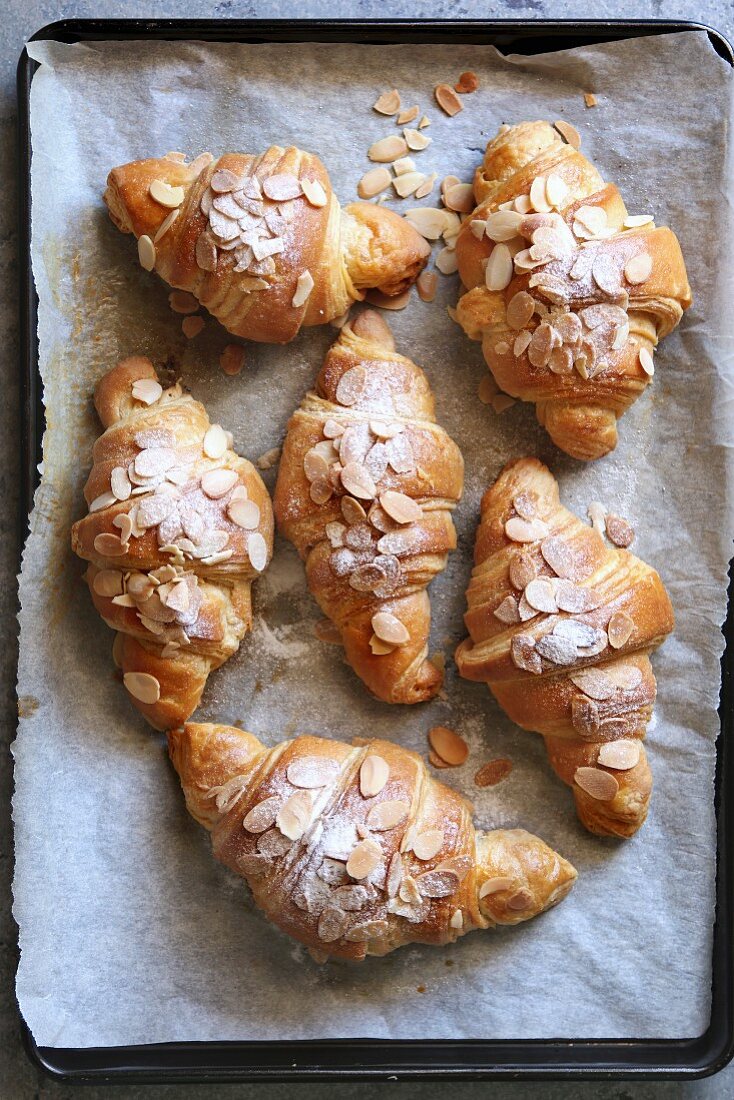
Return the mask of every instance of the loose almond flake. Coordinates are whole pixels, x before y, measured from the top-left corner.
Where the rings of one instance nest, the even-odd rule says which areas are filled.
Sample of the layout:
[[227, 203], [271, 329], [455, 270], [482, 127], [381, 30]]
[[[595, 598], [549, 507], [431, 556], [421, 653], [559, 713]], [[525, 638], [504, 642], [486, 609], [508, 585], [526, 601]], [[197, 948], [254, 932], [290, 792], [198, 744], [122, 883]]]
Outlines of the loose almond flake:
[[146, 235], [142, 235], [138, 240], [138, 251], [139, 261], [141, 265], [145, 270], [150, 271], [154, 270], [156, 259], [156, 249], [150, 237]]
[[379, 113], [388, 116], [394, 115], [399, 111], [401, 104], [399, 92], [395, 89], [380, 95], [373, 105], [373, 109]]
[[408, 146], [404, 138], [397, 135], [391, 135], [372, 144], [368, 150], [368, 157], [371, 161], [381, 163], [390, 163], [407, 154], [408, 150]]
[[599, 751], [597, 759], [598, 764], [615, 770], [624, 771], [634, 768], [639, 763], [641, 752], [640, 742], [636, 740], [621, 739], [604, 744]]
[[357, 186], [357, 192], [360, 198], [365, 199], [370, 199], [384, 191], [389, 187], [392, 181], [388, 169], [384, 168], [374, 168], [366, 173], [360, 180]]
[[578, 767], [574, 774], [574, 781], [579, 787], [593, 798], [600, 801], [612, 801], [618, 793], [619, 785], [614, 776], [597, 768], [591, 767]]
[[458, 82], [454, 85], [456, 92], [463, 94], [470, 94], [476, 91], [479, 87], [479, 79], [474, 71], [466, 71], [461, 73]]
[[597, 106], [597, 99], [594, 93], [586, 92], [584, 95], [584, 100], [586, 108], [591, 108]]
[[432, 139], [426, 135], [422, 133], [417, 129], [405, 128], [403, 132], [405, 143], [408, 149], [412, 151], [422, 151], [431, 143]]
[[253, 807], [246, 815], [243, 820], [243, 826], [246, 831], [257, 834], [263, 833], [274, 825], [280, 804], [280, 799], [274, 796], [262, 801]]
[[[402, 176], [414, 172], [416, 169], [416, 165], [413, 159], [407, 156], [393, 162], [392, 166], [395, 176]], [[378, 171], [377, 169], [372, 171]]]
[[420, 299], [425, 302], [430, 302], [434, 300], [438, 283], [437, 277], [434, 273], [423, 271], [416, 281], [417, 291]]
[[623, 548], [630, 546], [634, 539], [634, 530], [626, 520], [619, 516], [612, 514], [607, 514], [605, 522], [606, 532], [607, 536], [614, 545]]
[[200, 334], [204, 327], [204, 319], [200, 316], [188, 316], [183, 319], [181, 327], [183, 332], [187, 339], [193, 339]]
[[433, 750], [448, 766], [461, 766], [465, 761], [469, 753], [468, 745], [458, 733], [444, 726], [437, 726], [428, 731], [428, 740]]
[[422, 185], [426, 178], [423, 173], [415, 171], [406, 173], [398, 176], [392, 180], [392, 184], [396, 192], [400, 197], [404, 198], [416, 192], [418, 188]]
[[482, 787], [495, 786], [510, 774], [513, 766], [511, 760], [504, 758], [497, 758], [487, 762], [479, 768], [474, 777], [474, 781], [477, 786]]
[[439, 240], [449, 224], [448, 216], [449, 212], [438, 208], [428, 207], [422, 207], [407, 211], [405, 215], [406, 220], [427, 240]]
[[360, 791], [363, 797], [368, 798], [374, 797], [380, 793], [386, 784], [389, 777], [390, 771], [388, 764], [383, 758], [375, 754], [370, 754], [365, 757], [360, 768], [359, 777]]
[[160, 700], [160, 684], [156, 677], [146, 673], [134, 672], [128, 672], [123, 675], [123, 683], [128, 692], [138, 701], [151, 706]]
[[418, 116], [420, 112], [419, 107], [416, 105], [399, 112], [397, 120], [398, 125], [403, 125], [414, 121]]
[[219, 363], [223, 373], [229, 376], [236, 376], [241, 372], [245, 364], [245, 350], [242, 345], [232, 344], [227, 344], [220, 355]]
[[394, 311], [399, 311], [406, 308], [410, 300], [411, 294], [411, 288], [398, 295], [387, 295], [375, 289], [368, 291], [366, 298], [367, 302], [379, 308]]
[[444, 275], [450, 275], [455, 273], [458, 269], [458, 261], [455, 250], [445, 247], [439, 251], [435, 261], [437, 269]]
[[475, 205], [473, 186], [469, 183], [458, 183], [446, 189], [443, 196], [445, 205], [451, 210], [463, 213], [471, 213]]
[[441, 83], [434, 87], [434, 93], [436, 101], [442, 110], [448, 115], [452, 117], [462, 110], [463, 106], [461, 100], [453, 88], [449, 84]]
[[655, 218], [651, 215], [632, 215], [625, 218], [623, 225], [624, 228], [636, 228], [653, 223]]

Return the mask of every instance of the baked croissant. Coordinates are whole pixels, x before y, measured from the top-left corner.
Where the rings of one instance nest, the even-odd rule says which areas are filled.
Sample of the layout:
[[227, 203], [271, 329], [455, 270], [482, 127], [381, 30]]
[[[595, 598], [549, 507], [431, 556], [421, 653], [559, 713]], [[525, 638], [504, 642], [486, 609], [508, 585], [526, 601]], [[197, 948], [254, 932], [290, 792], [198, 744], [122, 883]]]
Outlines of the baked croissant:
[[653, 782], [642, 742], [653, 707], [657, 686], [648, 656], [674, 627], [673, 610], [658, 573], [626, 550], [607, 547], [597, 528], [587, 526], [560, 504], [557, 484], [548, 469], [535, 459], [527, 458], [509, 463], [484, 497], [475, 550], [475, 566], [467, 592], [468, 609], [465, 618], [470, 637], [459, 646], [455, 657], [461, 676], [485, 683], [513, 722], [543, 735], [550, 762], [559, 777], [572, 788], [580, 820], [594, 834], [630, 837], [645, 821]]
[[434, 419], [434, 404], [428, 381], [420, 368], [395, 352], [391, 332], [378, 313], [366, 311], [345, 327], [328, 353], [314, 392], [309, 392], [289, 423], [273, 500], [279, 529], [296, 547], [305, 562], [308, 584], [323, 611], [333, 623], [350, 665], [376, 697], [391, 703], [418, 703], [434, 696], [442, 684], [442, 673], [427, 657], [431, 613], [426, 587], [446, 565], [448, 551], [456, 546], [456, 536], [450, 513], [463, 492], [463, 460], [457, 447]]
[[308, 947], [319, 962], [330, 956], [360, 960], [367, 955], [383, 955], [408, 943], [446, 944], [477, 928], [520, 923], [558, 903], [570, 891], [577, 874], [573, 867], [538, 838], [522, 830], [474, 831], [467, 801], [431, 777], [419, 755], [388, 742], [370, 741], [357, 747], [313, 736], [302, 736], [267, 750], [252, 734], [228, 726], [193, 723], [168, 733], [169, 752], [182, 784], [190, 814], [211, 832], [214, 857], [247, 880], [257, 904], [278, 927]]
[[104, 198], [115, 226], [138, 237], [140, 262], [173, 286], [192, 293], [232, 334], [269, 344], [292, 341], [302, 326], [323, 324], [343, 314], [372, 287], [391, 297], [410, 287], [426, 263], [430, 246], [401, 216], [373, 203], [352, 203], [342, 209], [331, 188], [327, 172], [318, 157], [298, 149], [273, 146], [260, 155], [228, 153], [216, 160], [204, 153], [188, 165], [181, 153], [123, 164], [110, 172]]
[[679, 243], [670, 228], [656, 227], [651, 215], [630, 216], [615, 185], [606, 184], [594, 166], [547, 122], [529, 122], [503, 127], [487, 147], [484, 162], [475, 175], [476, 210], [461, 227], [456, 246], [459, 273], [467, 292], [458, 302], [457, 319], [470, 338], [481, 341], [485, 359], [500, 388], [515, 397], [535, 403], [538, 419], [559, 448], [580, 460], [595, 459], [613, 450], [617, 442], [617, 420], [649, 384], [653, 371], [652, 353], [659, 340], [675, 328], [692, 299]]
[[199, 702], [210, 672], [231, 657], [251, 625], [251, 583], [265, 568], [272, 554], [273, 516], [268, 492], [253, 465], [231, 451], [231, 438], [178, 383], [164, 390], [149, 359], [134, 356], [122, 362], [99, 380], [93, 400], [105, 430], [94, 445], [92, 467], [84, 492], [90, 512], [72, 527], [72, 548], [90, 564], [85, 576], [96, 609], [117, 634], [112, 652], [131, 700], [155, 729], [167, 729], [189, 718]]

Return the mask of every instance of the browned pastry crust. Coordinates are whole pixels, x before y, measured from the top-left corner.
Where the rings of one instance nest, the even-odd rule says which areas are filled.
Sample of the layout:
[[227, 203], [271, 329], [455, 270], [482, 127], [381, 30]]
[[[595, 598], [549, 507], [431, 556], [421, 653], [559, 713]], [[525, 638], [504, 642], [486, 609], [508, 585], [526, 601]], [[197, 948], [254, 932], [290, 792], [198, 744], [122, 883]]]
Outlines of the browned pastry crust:
[[631, 836], [645, 821], [651, 790], [651, 776], [642, 744], [657, 690], [649, 656], [673, 628], [673, 610], [658, 573], [627, 551], [606, 546], [601, 536], [560, 504], [557, 482], [537, 459], [525, 458], [509, 463], [483, 498], [475, 551], [475, 566], [467, 592], [466, 624], [470, 637], [459, 646], [455, 657], [462, 677], [486, 683], [510, 718], [524, 728], [543, 734], [552, 767], [573, 790], [580, 819], [589, 830], [604, 835]]
[[606, 184], [593, 165], [547, 122], [527, 122], [501, 129], [487, 147], [484, 161], [474, 177], [478, 206], [461, 228], [456, 247], [460, 276], [467, 291], [458, 303], [457, 317], [469, 338], [481, 341], [485, 359], [501, 390], [536, 405], [537, 417], [560, 448], [578, 459], [593, 459], [610, 452], [617, 444], [617, 420], [649, 384], [653, 349], [678, 323], [692, 299], [679, 242], [671, 230], [637, 218], [628, 223], [628, 212], [615, 185]]
[[[325, 323], [342, 314], [371, 287], [393, 296], [408, 288], [426, 264], [430, 246], [403, 218], [377, 205], [357, 202], [342, 208], [332, 190], [327, 172], [318, 157], [293, 147], [271, 147], [262, 155], [228, 153], [216, 160], [206, 153], [187, 165], [179, 154], [133, 162], [111, 170], [104, 197], [116, 227], [153, 243], [155, 271], [170, 285], [192, 293], [232, 334], [261, 342], [284, 343], [294, 338], [301, 327]], [[171, 210], [153, 197], [161, 183], [181, 189], [165, 202], [181, 201], [171, 225], [155, 240]], [[314, 285], [298, 293], [301, 277]], [[280, 201], [271, 195], [296, 195]], [[302, 182], [312, 197], [303, 194]]]
[[95, 405], [105, 430], [93, 446], [94, 463], [84, 490], [90, 512], [72, 527], [72, 548], [90, 564], [86, 576], [93, 603], [107, 624], [117, 632], [113, 654], [133, 703], [156, 729], [165, 729], [185, 721], [197, 707], [210, 672], [233, 655], [251, 624], [250, 583], [266, 566], [272, 552], [273, 528], [272, 506], [266, 488], [253, 465], [233, 452], [226, 432], [211, 423], [203, 406], [175, 385], [163, 390], [150, 360], [132, 356], [102, 377], [95, 390]]
[[474, 929], [526, 921], [559, 902], [569, 891], [577, 875], [573, 867], [538, 838], [522, 830], [475, 831], [466, 800], [430, 776], [420, 756], [389, 742], [373, 741], [357, 746], [306, 735], [267, 750], [253, 735], [231, 727], [191, 723], [169, 733], [169, 751], [183, 787], [189, 812], [211, 832], [214, 856], [246, 880], [258, 905], [277, 926], [308, 947], [319, 962], [331, 957], [361, 960], [367, 955], [382, 955], [409, 943], [447, 944]]
[[[305, 562], [308, 583], [322, 610], [333, 621], [350, 665], [375, 695], [391, 703], [415, 703], [433, 697], [441, 686], [442, 674], [427, 658], [431, 608], [426, 587], [445, 566], [448, 552], [457, 544], [451, 513], [463, 490], [463, 463], [460, 451], [434, 419], [434, 401], [425, 374], [408, 359], [396, 353], [391, 333], [379, 314], [366, 310], [350, 325], [346, 325], [328, 354], [313, 391], [308, 393], [289, 423], [273, 501], [280, 531], [294, 543]], [[378, 643], [386, 628], [396, 629], [404, 642], [386, 651]], [[396, 503], [408, 509], [409, 522], [400, 522], [388, 512]], [[366, 486], [362, 491], [349, 478], [368, 471]]]

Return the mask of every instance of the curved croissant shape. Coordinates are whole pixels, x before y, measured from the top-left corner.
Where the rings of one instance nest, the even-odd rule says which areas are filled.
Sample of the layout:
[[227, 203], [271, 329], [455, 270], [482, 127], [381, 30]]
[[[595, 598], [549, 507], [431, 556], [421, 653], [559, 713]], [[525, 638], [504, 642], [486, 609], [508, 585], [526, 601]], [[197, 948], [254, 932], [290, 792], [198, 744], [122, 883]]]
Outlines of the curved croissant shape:
[[459, 647], [455, 656], [461, 676], [486, 683], [512, 721], [543, 736], [551, 765], [563, 781], [572, 787], [580, 820], [594, 834], [630, 837], [646, 818], [652, 782], [642, 742], [652, 711], [657, 687], [648, 656], [674, 627], [673, 610], [658, 573], [624, 549], [609, 548], [595, 528], [587, 526], [560, 504], [557, 484], [545, 465], [528, 457], [508, 464], [484, 497], [475, 550], [475, 566], [467, 593], [468, 610], [464, 618], [470, 635]]
[[135, 356], [120, 363], [100, 380], [95, 391], [95, 405], [105, 430], [93, 446], [94, 463], [84, 490], [90, 512], [72, 527], [72, 548], [90, 564], [85, 577], [96, 609], [116, 634], [113, 654], [132, 702], [156, 729], [166, 729], [187, 719], [198, 705], [210, 672], [231, 657], [251, 625], [251, 583], [265, 568], [272, 554], [273, 516], [268, 492], [253, 465], [231, 451], [231, 437], [218, 425], [212, 425], [203, 406], [176, 385], [164, 390], [149, 359]]
[[456, 546], [456, 536], [450, 513], [463, 492], [463, 460], [457, 447], [434, 419], [434, 400], [424, 373], [408, 359], [395, 353], [391, 332], [378, 313], [366, 310], [350, 325], [346, 325], [328, 353], [314, 392], [309, 392], [289, 423], [274, 499], [275, 513], [280, 530], [296, 547], [305, 562], [308, 584], [323, 611], [333, 623], [350, 665], [375, 695], [390, 703], [418, 703], [434, 696], [442, 684], [442, 674], [427, 658], [430, 623], [429, 583], [446, 565], [448, 551]]
[[630, 216], [615, 185], [606, 183], [591, 163], [547, 122], [529, 122], [503, 127], [487, 147], [484, 163], [475, 176], [475, 192], [479, 205], [460, 229], [456, 249], [460, 275], [467, 292], [458, 302], [457, 319], [471, 339], [481, 341], [485, 359], [500, 388], [518, 399], [535, 403], [538, 419], [559, 448], [581, 460], [595, 459], [613, 450], [617, 442], [617, 419], [630, 407], [652, 379], [654, 347], [677, 325], [692, 299], [679, 242], [670, 229], [656, 226], [651, 216]]
[[191, 724], [168, 734], [170, 756], [181, 780], [190, 814], [210, 831], [215, 857], [246, 880], [257, 904], [278, 927], [308, 947], [319, 962], [331, 957], [360, 960], [367, 955], [384, 955], [408, 943], [448, 944], [472, 930], [526, 921], [561, 901], [577, 877], [575, 869], [541, 840], [522, 830], [475, 831], [468, 804], [461, 796], [429, 776], [420, 756], [389, 742], [373, 741], [357, 746], [305, 735], [267, 750], [252, 734], [228, 726]]
[[228, 153], [216, 160], [204, 153], [188, 165], [181, 153], [133, 162], [111, 170], [104, 198], [115, 226], [138, 237], [140, 262], [173, 286], [192, 293], [230, 332], [266, 344], [292, 341], [302, 326], [321, 325], [342, 314], [372, 287], [391, 297], [402, 292], [417, 278], [429, 255], [429, 245], [401, 216], [372, 203], [353, 203], [341, 209], [323, 165], [316, 156], [293, 147], [271, 147], [262, 155]]

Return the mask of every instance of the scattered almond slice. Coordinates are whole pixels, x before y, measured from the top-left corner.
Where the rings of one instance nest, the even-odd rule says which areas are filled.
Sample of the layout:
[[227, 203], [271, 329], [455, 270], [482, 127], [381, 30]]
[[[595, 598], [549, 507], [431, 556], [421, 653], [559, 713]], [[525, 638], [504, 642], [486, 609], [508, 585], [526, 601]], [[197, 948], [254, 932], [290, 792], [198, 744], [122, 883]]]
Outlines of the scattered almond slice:
[[430, 119], [424, 114], [418, 124], [418, 129], [424, 129], [430, 125]]
[[500, 415], [516, 404], [515, 399], [504, 393], [498, 393], [492, 401], [492, 406], [496, 414]]
[[187, 316], [183, 319], [181, 327], [183, 332], [187, 339], [192, 339], [200, 334], [204, 327], [204, 319], [200, 316]]
[[443, 200], [445, 204], [450, 210], [462, 213], [471, 213], [475, 205], [473, 186], [467, 183], [458, 183], [450, 186], [443, 190]]
[[422, 207], [407, 211], [405, 215], [406, 220], [427, 240], [438, 240], [445, 231], [449, 223], [448, 218], [449, 212], [438, 208], [430, 207]]
[[419, 107], [416, 105], [399, 112], [397, 120], [398, 125], [403, 125], [414, 121], [418, 116], [420, 112]]
[[563, 138], [565, 142], [577, 150], [581, 147], [581, 138], [577, 129], [571, 124], [563, 120], [557, 120], [553, 123], [554, 127]]
[[175, 290], [169, 294], [169, 306], [175, 313], [186, 315], [194, 313], [199, 309], [199, 303], [195, 297], [187, 291]]
[[423, 134], [418, 129], [405, 128], [403, 132], [406, 145], [411, 151], [423, 151], [432, 142], [431, 138]]
[[223, 350], [219, 360], [222, 371], [227, 375], [234, 376], [240, 373], [244, 367], [245, 359], [245, 349], [241, 345], [231, 344], [227, 344]]
[[426, 177], [424, 182], [415, 192], [415, 197], [420, 199], [428, 196], [433, 189], [435, 181], [437, 178], [437, 174], [435, 172]]
[[142, 267], [147, 271], [151, 271], [155, 268], [156, 254], [155, 247], [150, 237], [146, 235], [142, 235], [138, 240], [138, 251], [139, 261]]
[[407, 156], [394, 161], [392, 165], [393, 170], [396, 176], [400, 176], [412, 172], [416, 170], [416, 166], [414, 160]]
[[431, 749], [429, 752], [429, 762], [435, 767], [439, 769], [445, 769], [451, 766], [441, 759], [442, 758]]
[[480, 787], [486, 787], [496, 785], [509, 775], [513, 766], [511, 760], [504, 758], [497, 758], [487, 762], [479, 768], [475, 774], [474, 779], [475, 784]]
[[123, 683], [128, 692], [137, 700], [150, 706], [160, 700], [160, 684], [156, 677], [149, 674], [134, 671], [123, 674]]
[[458, 81], [454, 86], [456, 92], [463, 94], [470, 94], [476, 91], [479, 87], [479, 80], [476, 74], [472, 71], [466, 71], [461, 73]]
[[449, 84], [441, 83], [434, 87], [434, 93], [436, 101], [443, 111], [451, 117], [457, 114], [463, 109], [463, 105], [455, 90]]
[[499, 391], [496, 382], [491, 374], [486, 374], [479, 383], [478, 392], [479, 400], [484, 404], [492, 404], [493, 400]]
[[399, 111], [401, 103], [399, 93], [396, 88], [380, 95], [373, 105], [373, 109], [379, 113], [385, 115], [390, 116], [395, 114]]
[[365, 199], [370, 199], [387, 189], [392, 182], [388, 169], [380, 167], [368, 171], [360, 180], [357, 186], [357, 192], [360, 198]]
[[469, 750], [468, 745], [460, 735], [453, 730], [443, 726], [434, 726], [428, 733], [429, 742], [434, 752], [449, 766], [461, 766], [467, 758]]
[[420, 172], [414, 171], [399, 175], [392, 180], [392, 185], [396, 192], [401, 198], [405, 198], [414, 193], [421, 185], [425, 180], [425, 175]]
[[404, 138], [397, 135], [392, 135], [379, 140], [371, 145], [368, 150], [368, 158], [374, 162], [387, 163], [394, 161], [406, 155], [408, 150], [408, 146]]
[[400, 295], [392, 296], [386, 295], [380, 291], [375, 289], [369, 290], [366, 296], [366, 300], [371, 304], [381, 308], [393, 311], [399, 311], [406, 308], [410, 299], [411, 293], [410, 288]]
[[419, 297], [422, 301], [429, 302], [434, 301], [438, 283], [437, 277], [434, 273], [423, 271], [416, 281], [416, 286]]
[[597, 99], [595, 93], [588, 92], [584, 94], [584, 101], [587, 108], [591, 108], [597, 106]]
[[445, 247], [439, 251], [436, 257], [435, 263], [438, 270], [445, 275], [450, 275], [455, 273], [458, 269], [458, 262], [455, 250]]

